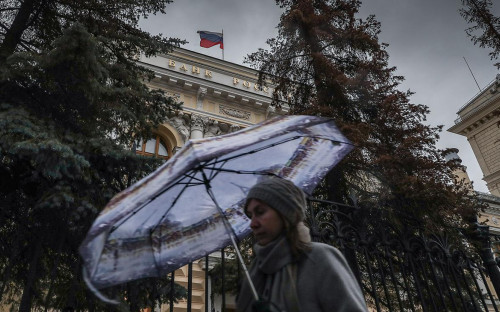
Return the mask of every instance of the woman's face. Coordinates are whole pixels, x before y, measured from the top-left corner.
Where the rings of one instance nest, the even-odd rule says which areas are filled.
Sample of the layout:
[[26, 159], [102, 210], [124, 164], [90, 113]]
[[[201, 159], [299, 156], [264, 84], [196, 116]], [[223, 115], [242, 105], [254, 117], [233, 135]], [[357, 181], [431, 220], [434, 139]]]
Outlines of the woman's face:
[[276, 238], [281, 234], [284, 228], [284, 223], [277, 211], [272, 208], [262, 201], [255, 199], [250, 199], [247, 206], [246, 213], [251, 220], [250, 226], [253, 232], [253, 234], [259, 245], [263, 246], [274, 240]]

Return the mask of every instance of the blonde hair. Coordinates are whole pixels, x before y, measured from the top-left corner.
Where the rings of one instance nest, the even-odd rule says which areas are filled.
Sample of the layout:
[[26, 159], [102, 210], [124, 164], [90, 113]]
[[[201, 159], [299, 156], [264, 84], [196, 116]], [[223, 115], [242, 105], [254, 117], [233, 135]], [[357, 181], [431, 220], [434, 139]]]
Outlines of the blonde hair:
[[282, 215], [278, 210], [278, 215], [279, 215], [283, 222], [284, 226], [285, 235], [289, 244], [292, 253], [295, 258], [299, 258], [303, 254], [307, 253], [311, 248], [309, 243], [310, 241], [310, 237], [305, 237], [301, 232], [300, 234], [299, 225], [304, 226], [301, 219], [300, 215], [296, 214], [296, 222], [293, 224], [284, 217]]

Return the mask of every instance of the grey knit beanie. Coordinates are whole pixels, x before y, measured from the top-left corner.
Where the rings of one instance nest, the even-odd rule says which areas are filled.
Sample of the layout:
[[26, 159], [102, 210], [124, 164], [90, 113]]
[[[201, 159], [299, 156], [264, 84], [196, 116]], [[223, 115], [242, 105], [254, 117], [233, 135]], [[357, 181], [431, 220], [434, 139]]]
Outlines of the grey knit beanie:
[[[298, 222], [304, 220], [306, 207], [306, 197], [303, 191], [292, 182], [281, 178], [270, 178], [262, 181], [253, 186], [248, 193], [245, 205], [245, 211], [250, 199], [257, 199], [263, 201], [272, 208], [276, 210], [289, 221], [291, 225], [297, 225]], [[297, 220], [297, 213], [299, 217]]]

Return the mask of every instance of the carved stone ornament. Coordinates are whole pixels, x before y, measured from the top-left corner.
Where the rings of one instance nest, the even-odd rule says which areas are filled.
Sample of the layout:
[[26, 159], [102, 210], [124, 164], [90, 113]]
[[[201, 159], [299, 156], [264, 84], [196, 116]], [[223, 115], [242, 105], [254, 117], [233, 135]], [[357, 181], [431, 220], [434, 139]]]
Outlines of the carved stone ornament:
[[204, 137], [213, 137], [222, 134], [218, 121], [214, 120], [209, 120], [205, 128]]
[[197, 92], [197, 109], [203, 109], [203, 100], [207, 93], [207, 89], [205, 88], [199, 88]]
[[229, 132], [231, 133], [234, 132], [238, 131], [242, 128], [240, 126], [236, 125], [231, 125], [230, 128]]
[[277, 114], [275, 106], [273, 106], [269, 105], [266, 110], [266, 118], [269, 118], [275, 116]]
[[246, 111], [241, 110], [232, 108], [226, 106], [220, 105], [219, 107], [219, 111], [221, 114], [236, 118], [247, 120], [250, 120], [251, 113]]
[[185, 142], [186, 141], [188, 140], [190, 135], [190, 131], [188, 127], [187, 128], [187, 124], [186, 120], [188, 116], [184, 116], [184, 115], [185, 114], [181, 113], [176, 116], [172, 117], [168, 120], [171, 125], [175, 128]]
[[193, 114], [191, 117], [191, 131], [200, 131], [203, 133], [204, 128], [206, 123], [208, 122], [208, 118]]

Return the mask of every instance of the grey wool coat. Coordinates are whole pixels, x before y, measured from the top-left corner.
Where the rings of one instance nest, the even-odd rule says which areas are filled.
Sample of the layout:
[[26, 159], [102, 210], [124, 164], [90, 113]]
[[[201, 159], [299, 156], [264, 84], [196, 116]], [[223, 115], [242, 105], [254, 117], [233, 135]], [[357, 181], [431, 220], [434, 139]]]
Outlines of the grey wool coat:
[[[295, 312], [328, 312], [332, 311], [339, 312], [348, 312], [367, 311], [365, 301], [356, 279], [342, 254], [334, 247], [320, 243], [310, 243], [310, 250], [304, 254], [297, 260], [292, 256], [286, 237], [282, 236], [266, 246], [255, 245], [256, 258], [251, 265], [250, 274], [260, 298], [266, 301], [271, 301], [278, 311]], [[247, 281], [244, 280], [237, 301], [237, 311], [246, 312], [251, 312], [254, 299]]]

